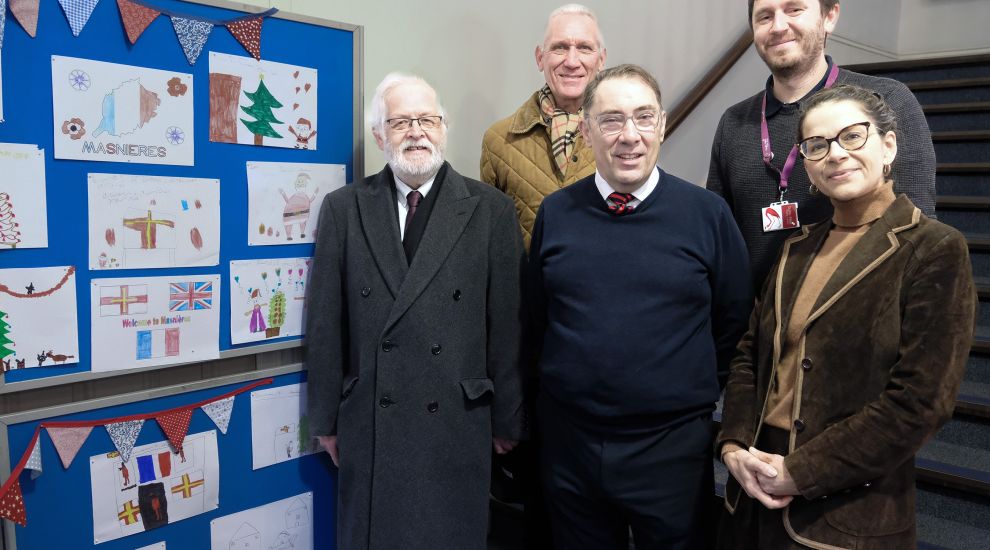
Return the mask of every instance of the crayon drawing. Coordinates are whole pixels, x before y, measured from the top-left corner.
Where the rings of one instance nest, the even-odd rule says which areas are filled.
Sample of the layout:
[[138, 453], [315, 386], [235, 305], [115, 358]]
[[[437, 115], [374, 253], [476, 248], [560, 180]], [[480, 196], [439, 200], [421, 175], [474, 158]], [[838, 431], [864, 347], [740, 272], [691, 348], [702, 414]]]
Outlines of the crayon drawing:
[[90, 173], [89, 178], [89, 263], [92, 270], [198, 266], [217, 265], [219, 260], [220, 234], [219, 180], [135, 175]]
[[91, 457], [90, 462], [94, 539], [97, 544], [159, 527], [216, 509], [219, 504], [219, 465], [216, 430], [186, 435], [181, 453], [176, 452], [167, 440], [133, 448], [129, 461], [123, 462], [117, 451]]
[[210, 82], [210, 141], [218, 142], [315, 150], [317, 146], [318, 123], [317, 114], [317, 69], [308, 68], [267, 61], [259, 61], [252, 58], [210, 52], [209, 78]]
[[313, 550], [313, 504], [312, 491], [218, 518], [211, 521], [211, 550]]
[[72, 265], [62, 267], [1, 269], [0, 274], [0, 359], [2, 372], [15, 369], [73, 364], [79, 362], [76, 304], [75, 269]]
[[288, 336], [301, 336], [304, 331], [303, 322], [305, 307], [305, 292], [312, 258], [283, 258], [281, 259], [237, 260], [230, 262], [230, 279], [231, 297], [230, 332], [232, 345]]
[[51, 56], [55, 158], [100, 161], [182, 165], [192, 166], [194, 162], [192, 74], [188, 74], [61, 56]]
[[45, 168], [44, 152], [35, 145], [4, 143], [0, 143], [0, 174], [4, 174], [0, 181], [0, 250], [15, 248], [44, 248], [48, 246]]
[[275, 245], [313, 242], [319, 211], [325, 196], [330, 192], [344, 186], [346, 170], [344, 165], [328, 164], [247, 162], [247, 173], [249, 203], [248, 224], [248, 245]]
[[294, 459], [319, 451], [318, 440], [309, 435], [308, 420], [306, 413], [306, 382], [251, 392], [252, 454], [253, 470]]
[[91, 280], [93, 371], [109, 371], [214, 359], [219, 356], [219, 318], [220, 276], [207, 274], [140, 278], [96, 279]]

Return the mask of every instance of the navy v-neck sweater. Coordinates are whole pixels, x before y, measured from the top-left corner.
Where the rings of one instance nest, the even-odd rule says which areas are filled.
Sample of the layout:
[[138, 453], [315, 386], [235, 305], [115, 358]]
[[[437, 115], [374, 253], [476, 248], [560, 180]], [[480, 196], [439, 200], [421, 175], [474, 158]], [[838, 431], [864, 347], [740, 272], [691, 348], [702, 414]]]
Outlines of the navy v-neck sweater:
[[527, 273], [528, 298], [534, 314], [536, 334], [543, 333], [539, 367], [541, 390], [560, 406], [589, 422], [613, 424], [626, 422], [631, 428], [714, 409], [734, 349], [746, 326], [752, 303], [747, 249], [726, 202], [713, 193], [661, 171], [658, 186], [632, 213], [621, 217], [609, 214], [592, 175], [551, 195], [543, 203], [536, 218]]

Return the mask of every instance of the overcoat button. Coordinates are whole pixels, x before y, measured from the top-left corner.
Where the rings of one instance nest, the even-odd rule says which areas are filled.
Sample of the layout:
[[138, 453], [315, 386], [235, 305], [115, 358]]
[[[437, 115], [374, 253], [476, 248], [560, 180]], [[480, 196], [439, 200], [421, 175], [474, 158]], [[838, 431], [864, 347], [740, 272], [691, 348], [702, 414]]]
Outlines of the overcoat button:
[[435, 354], [435, 356], [440, 354], [442, 349], [440, 345], [438, 344], [433, 344], [431, 347], [431, 351], [434, 356]]
[[461, 292], [458, 288], [457, 290], [455, 290], [453, 294], [453, 298], [455, 301], [459, 301], [461, 297]]
[[435, 413], [438, 409], [438, 403], [436, 402], [430, 402], [427, 407], [427, 410], [431, 413]]
[[800, 419], [796, 419], [795, 421], [794, 419], [793, 425], [795, 429], [798, 433], [802, 432], [805, 428], [806, 426], [804, 421]]
[[865, 482], [863, 485], [864, 488], [869, 488], [871, 486], [871, 482]]
[[801, 362], [801, 366], [803, 370], [808, 371], [812, 370], [813, 365], [813, 361], [809, 358], [804, 358]]
[[387, 339], [382, 342], [382, 350], [385, 352], [390, 352], [394, 346], [393, 342], [391, 340]]
[[371, 288], [369, 287], [365, 287], [361, 289], [361, 293], [362, 297], [367, 297], [369, 296], [371, 292]]
[[388, 396], [384, 396], [380, 399], [379, 403], [382, 408], [386, 408], [390, 406], [393, 402]]

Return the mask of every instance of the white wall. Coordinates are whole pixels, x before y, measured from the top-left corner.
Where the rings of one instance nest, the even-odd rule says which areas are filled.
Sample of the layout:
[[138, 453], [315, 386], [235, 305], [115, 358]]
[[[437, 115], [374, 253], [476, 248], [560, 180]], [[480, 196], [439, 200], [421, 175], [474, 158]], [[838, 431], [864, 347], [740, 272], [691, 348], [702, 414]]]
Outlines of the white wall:
[[959, 55], [985, 53], [990, 53], [990, 3], [986, 0], [901, 0], [901, 14], [898, 52], [902, 58], [929, 57], [943, 55]]

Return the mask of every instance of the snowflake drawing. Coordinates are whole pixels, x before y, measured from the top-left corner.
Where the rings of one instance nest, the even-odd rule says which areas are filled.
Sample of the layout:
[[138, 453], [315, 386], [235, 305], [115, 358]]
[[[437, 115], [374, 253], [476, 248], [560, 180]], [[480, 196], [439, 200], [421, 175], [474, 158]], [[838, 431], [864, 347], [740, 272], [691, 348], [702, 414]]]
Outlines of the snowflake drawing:
[[174, 145], [180, 144], [184, 142], [184, 132], [179, 128], [175, 126], [170, 126], [166, 131], [166, 138], [168, 142]]
[[77, 91], [85, 91], [89, 89], [91, 84], [90, 76], [84, 71], [79, 69], [75, 69], [70, 72], [69, 79], [70, 86]]

